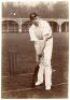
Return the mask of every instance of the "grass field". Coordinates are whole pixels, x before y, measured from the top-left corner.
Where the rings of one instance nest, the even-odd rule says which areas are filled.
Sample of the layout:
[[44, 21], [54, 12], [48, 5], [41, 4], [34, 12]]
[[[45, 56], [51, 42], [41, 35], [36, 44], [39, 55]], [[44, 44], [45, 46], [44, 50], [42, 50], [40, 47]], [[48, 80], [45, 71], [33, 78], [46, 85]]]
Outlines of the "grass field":
[[[33, 64], [35, 64], [35, 53], [33, 45], [33, 43], [29, 41], [29, 35], [27, 34], [3, 34], [3, 43], [2, 41], [3, 47], [2, 46], [3, 51], [2, 49], [3, 53], [2, 52], [3, 56], [3, 64], [4, 66], [3, 65], [4, 69], [3, 67], [4, 71], [6, 68], [7, 67], [9, 67], [9, 63], [8, 65], [9, 60], [8, 59], [9, 57], [12, 53], [13, 51], [16, 57], [17, 61], [18, 64], [16, 65], [15, 66], [16, 73], [21, 73], [28, 72], [30, 69], [30, 73], [33, 68], [32, 66], [31, 68], [29, 67], [33, 65], [34, 66]], [[53, 55], [53, 59], [52, 57], [53, 62], [57, 64], [57, 65], [61, 63], [66, 59], [67, 60], [68, 54], [68, 33], [55, 33], [54, 36], [54, 44]], [[5, 71], [3, 72], [5, 73], [7, 72], [7, 70]], [[65, 63], [68, 61], [64, 62], [64, 64], [67, 64]], [[28, 67], [27, 71], [25, 68], [27, 68]], [[5, 63], [5, 66], [4, 64]]]
[[[2, 82], [3, 86], [3, 91], [6, 90], [8, 90], [20, 88], [30, 87], [32, 85], [30, 85], [32, 81], [33, 74], [35, 70], [36, 66], [35, 57], [35, 51], [33, 46], [33, 42], [30, 42], [29, 39], [29, 34], [16, 33], [12, 34], [12, 33], [10, 34], [3, 34], [2, 45], [2, 68], [3, 84]], [[53, 69], [57, 70], [53, 73], [53, 85], [60, 83], [67, 83], [68, 79], [68, 43], [69, 39], [68, 37], [68, 33], [54, 33], [53, 35], [54, 39], [54, 43], [53, 54], [52, 61]], [[10, 77], [10, 70], [13, 69], [12, 71], [14, 71], [15, 75], [13, 79], [11, 81]], [[11, 60], [9, 59], [14, 59], [10, 57], [13, 55], [15, 55], [15, 65], [11, 64]], [[67, 95], [67, 88], [65, 88], [66, 90], [66, 92], [61, 91], [63, 92], [61, 93], [65, 93], [66, 97]], [[12, 82], [16, 82], [14, 84], [14, 86], [11, 86]], [[3, 98], [4, 96], [6, 97], [4, 93]], [[13, 67], [13, 65], [14, 66], [14, 70]], [[12, 76], [13, 74], [13, 73], [11, 74]], [[7, 94], [6, 94], [6, 95], [10, 96]], [[63, 94], [61, 95], [65, 96]], [[11, 66], [12, 68], [10, 68]], [[24, 75], [25, 73], [25, 77]]]

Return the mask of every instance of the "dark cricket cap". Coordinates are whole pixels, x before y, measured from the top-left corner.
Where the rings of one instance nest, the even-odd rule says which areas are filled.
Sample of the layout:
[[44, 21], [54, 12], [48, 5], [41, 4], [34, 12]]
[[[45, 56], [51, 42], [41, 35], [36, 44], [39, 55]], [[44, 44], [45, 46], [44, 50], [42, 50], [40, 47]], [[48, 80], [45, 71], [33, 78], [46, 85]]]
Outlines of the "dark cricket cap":
[[31, 13], [30, 15], [30, 19], [33, 20], [38, 16], [37, 13], [33, 12], [35, 13]]

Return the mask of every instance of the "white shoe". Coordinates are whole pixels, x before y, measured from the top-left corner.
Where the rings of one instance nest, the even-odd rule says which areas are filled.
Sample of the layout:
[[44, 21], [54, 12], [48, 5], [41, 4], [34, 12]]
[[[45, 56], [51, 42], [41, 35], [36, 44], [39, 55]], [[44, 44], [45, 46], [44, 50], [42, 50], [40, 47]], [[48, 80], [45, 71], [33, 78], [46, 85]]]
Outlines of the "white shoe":
[[39, 82], [39, 81], [34, 84], [37, 86], [43, 83], [44, 82]]
[[51, 90], [51, 86], [46, 86], [45, 90]]

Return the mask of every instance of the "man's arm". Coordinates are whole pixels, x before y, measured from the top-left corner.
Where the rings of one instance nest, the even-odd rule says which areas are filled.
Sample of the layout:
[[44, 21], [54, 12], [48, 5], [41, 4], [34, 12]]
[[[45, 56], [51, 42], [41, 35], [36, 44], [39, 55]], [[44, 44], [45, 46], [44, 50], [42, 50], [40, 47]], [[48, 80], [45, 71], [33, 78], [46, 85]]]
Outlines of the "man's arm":
[[47, 41], [51, 38], [53, 37], [51, 36], [44, 35], [46, 36], [42, 39], [44, 40], [34, 41], [34, 45], [36, 53], [36, 61], [39, 62], [41, 57], [42, 57], [43, 53], [46, 43], [46, 41]]
[[45, 35], [43, 39], [43, 40], [34, 41], [34, 45], [36, 53], [36, 54], [40, 56], [41, 55], [42, 55], [44, 49], [46, 44], [46, 40], [47, 41], [51, 38], [53, 37], [51, 36], [49, 36]]
[[43, 45], [44, 44], [42, 48], [42, 53], [40, 54], [43, 54], [44, 49], [47, 41], [53, 37], [52, 35], [47, 35], [49, 36], [45, 35], [43, 39], [43, 43], [44, 41]]

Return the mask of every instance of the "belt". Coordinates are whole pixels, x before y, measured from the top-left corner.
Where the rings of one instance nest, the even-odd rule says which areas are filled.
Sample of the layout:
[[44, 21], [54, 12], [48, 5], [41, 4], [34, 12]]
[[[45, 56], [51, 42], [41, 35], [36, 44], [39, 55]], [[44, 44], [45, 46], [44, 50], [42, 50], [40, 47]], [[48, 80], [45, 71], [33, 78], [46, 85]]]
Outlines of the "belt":
[[[48, 37], [46, 41], [54, 37], [51, 35], [52, 36]], [[42, 40], [44, 39], [40, 39], [38, 40]]]
[[51, 36], [47, 38], [46, 41], [54, 37], [52, 36]]
[[49, 39], [54, 38], [52, 37], [54, 36], [50, 36], [50, 37], [47, 38]]

